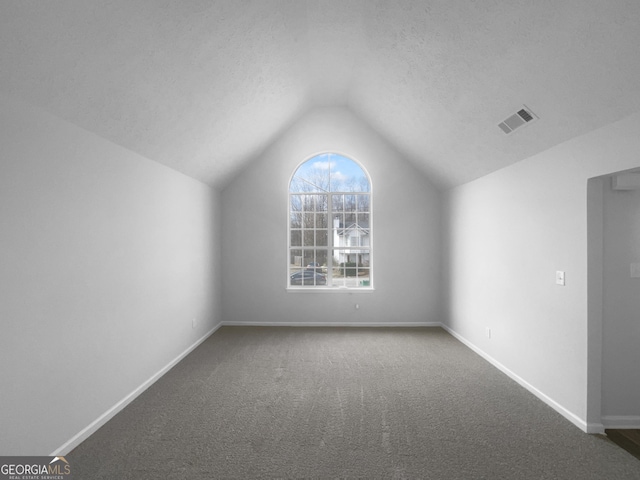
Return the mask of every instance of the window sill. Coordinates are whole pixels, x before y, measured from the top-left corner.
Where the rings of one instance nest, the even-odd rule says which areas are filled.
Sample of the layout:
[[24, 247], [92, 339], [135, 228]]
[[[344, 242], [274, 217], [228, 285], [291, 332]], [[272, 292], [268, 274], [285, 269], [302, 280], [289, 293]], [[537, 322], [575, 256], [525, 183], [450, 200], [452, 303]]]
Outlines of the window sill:
[[348, 294], [359, 293], [371, 293], [374, 291], [374, 287], [360, 287], [356, 288], [340, 287], [286, 287], [286, 293], [330, 293], [339, 294], [344, 293]]

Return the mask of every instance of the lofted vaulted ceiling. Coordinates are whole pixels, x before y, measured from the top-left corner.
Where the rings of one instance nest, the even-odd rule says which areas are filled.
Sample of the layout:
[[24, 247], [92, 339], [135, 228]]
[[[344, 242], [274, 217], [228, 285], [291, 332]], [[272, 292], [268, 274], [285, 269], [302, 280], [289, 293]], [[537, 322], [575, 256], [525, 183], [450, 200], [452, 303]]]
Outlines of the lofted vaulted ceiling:
[[[221, 189], [303, 113], [317, 106], [343, 106], [373, 128], [442, 189], [474, 179], [640, 110], [640, 2], [636, 0], [420, 0], [409, 1], [315, 0], [191, 1], [145, 0], [4, 0], [0, 5], [0, 92], [19, 98], [124, 147]], [[496, 126], [525, 103], [541, 120], [508, 136]]]

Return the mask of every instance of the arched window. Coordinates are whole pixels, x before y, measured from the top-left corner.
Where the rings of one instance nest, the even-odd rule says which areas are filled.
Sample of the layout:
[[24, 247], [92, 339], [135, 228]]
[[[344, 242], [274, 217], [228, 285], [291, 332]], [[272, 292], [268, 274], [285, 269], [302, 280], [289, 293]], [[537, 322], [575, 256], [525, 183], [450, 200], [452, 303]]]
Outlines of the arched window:
[[288, 284], [289, 289], [330, 289], [334, 288], [361, 289], [372, 289], [372, 258], [371, 183], [363, 167], [353, 160], [337, 153], [323, 153], [310, 158], [299, 166], [292, 177], [289, 187]]

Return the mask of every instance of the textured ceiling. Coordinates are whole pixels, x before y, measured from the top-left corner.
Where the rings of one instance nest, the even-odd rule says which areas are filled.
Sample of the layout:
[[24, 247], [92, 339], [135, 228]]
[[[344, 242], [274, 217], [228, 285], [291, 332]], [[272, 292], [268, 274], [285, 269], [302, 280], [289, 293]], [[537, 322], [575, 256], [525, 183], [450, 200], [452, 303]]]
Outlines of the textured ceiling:
[[[217, 187], [223, 187], [296, 119], [315, 106], [344, 106], [377, 131], [443, 189], [461, 184], [640, 110], [640, 2], [636, 0], [475, 0], [365, 1], [334, 0], [252, 1], [68, 0], [6, 0], [0, 3], [0, 91], [20, 98], [129, 149]], [[507, 137], [496, 125], [526, 103], [541, 120]]]

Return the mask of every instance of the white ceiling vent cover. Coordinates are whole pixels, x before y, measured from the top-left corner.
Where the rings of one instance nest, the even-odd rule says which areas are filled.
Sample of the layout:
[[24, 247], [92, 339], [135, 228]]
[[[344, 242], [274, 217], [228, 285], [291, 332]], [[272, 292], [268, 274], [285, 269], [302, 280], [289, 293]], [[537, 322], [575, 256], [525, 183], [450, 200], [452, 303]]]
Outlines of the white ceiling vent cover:
[[498, 125], [501, 130], [506, 134], [510, 134], [517, 129], [528, 124], [532, 123], [539, 118], [527, 107], [524, 104], [523, 107], [514, 114], [510, 116]]

